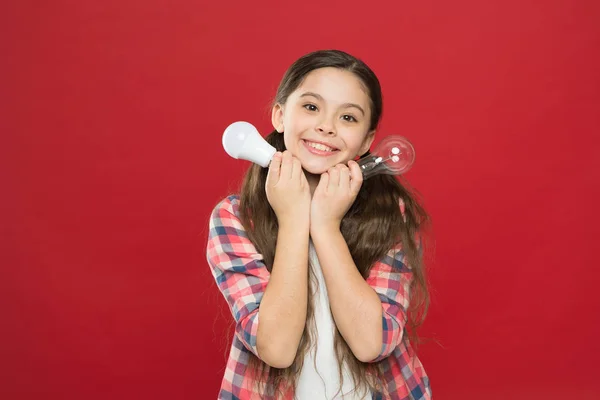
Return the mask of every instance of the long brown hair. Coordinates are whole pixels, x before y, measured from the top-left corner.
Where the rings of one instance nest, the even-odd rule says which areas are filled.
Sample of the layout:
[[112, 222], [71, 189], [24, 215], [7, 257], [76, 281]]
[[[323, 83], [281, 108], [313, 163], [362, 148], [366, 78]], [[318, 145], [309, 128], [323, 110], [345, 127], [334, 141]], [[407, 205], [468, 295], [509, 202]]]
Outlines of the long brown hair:
[[[388, 175], [376, 175], [364, 181], [356, 200], [343, 219], [341, 225], [341, 232], [347, 243], [354, 262], [364, 278], [366, 279], [373, 264], [399, 243], [412, 272], [413, 278], [410, 290], [411, 299], [408, 314], [407, 333], [402, 340], [410, 340], [414, 347], [417, 343], [416, 328], [423, 322], [429, 303], [422, 248], [423, 229], [429, 221], [429, 217], [412, 192], [395, 177]], [[308, 73], [318, 68], [333, 67], [353, 72], [365, 86], [371, 101], [371, 112], [370, 131], [377, 128], [382, 112], [382, 98], [380, 85], [376, 76], [364, 62], [344, 52], [336, 50], [325, 50], [307, 54], [292, 64], [285, 74], [278, 88], [275, 103], [283, 105], [291, 93], [298, 88]], [[269, 271], [273, 266], [278, 228], [277, 218], [266, 197], [265, 184], [268, 170], [255, 164], [249, 168], [243, 182], [240, 195], [240, 217], [250, 239], [261, 254]], [[282, 369], [270, 367], [251, 354], [248, 366], [256, 373], [257, 384], [265, 398], [273, 398], [295, 386], [306, 354], [315, 341], [314, 310], [312, 304], [315, 286], [311, 268], [309, 268], [311, 288], [308, 292], [307, 320], [295, 359], [290, 367]], [[386, 391], [381, 382], [382, 371], [378, 363], [363, 363], [356, 358], [336, 327], [335, 350], [342, 380], [342, 364], [347, 364], [358, 390]], [[275, 131], [264, 138], [279, 151], [285, 151], [283, 134]], [[405, 214], [403, 219], [399, 205], [400, 200], [405, 203]]]

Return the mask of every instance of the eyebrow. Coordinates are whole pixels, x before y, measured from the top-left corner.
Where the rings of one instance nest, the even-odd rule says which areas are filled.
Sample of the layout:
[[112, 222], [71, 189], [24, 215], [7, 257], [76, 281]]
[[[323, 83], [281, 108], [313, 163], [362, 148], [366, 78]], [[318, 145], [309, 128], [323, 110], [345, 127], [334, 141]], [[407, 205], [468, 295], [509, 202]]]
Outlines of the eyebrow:
[[[353, 103], [345, 103], [340, 107], [345, 108], [351, 108], [349, 107], [357, 108], [363, 115], [364, 116], [366, 114], [363, 108], [357, 104]], [[312, 92], [306, 92], [301, 95], [300, 94], [300, 98], [304, 97], [308, 97], [310, 96], [314, 97], [319, 100], [323, 101], [324, 100], [322, 96], [316, 93]]]

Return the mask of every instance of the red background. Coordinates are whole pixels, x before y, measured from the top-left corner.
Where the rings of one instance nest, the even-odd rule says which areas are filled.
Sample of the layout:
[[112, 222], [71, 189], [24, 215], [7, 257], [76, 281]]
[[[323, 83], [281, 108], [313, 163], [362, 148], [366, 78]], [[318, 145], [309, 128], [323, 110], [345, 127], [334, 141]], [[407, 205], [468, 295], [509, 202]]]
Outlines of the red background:
[[270, 128], [267, 109], [284, 70], [301, 54], [319, 48], [342, 48], [366, 60], [381, 78], [386, 101], [380, 136], [393, 133], [409, 136], [417, 149], [417, 163], [406, 176], [423, 195], [434, 222], [436, 249], [430, 272], [433, 304], [422, 334], [440, 341], [423, 346], [421, 355], [437, 399], [600, 399], [600, 299], [598, 295], [599, 181], [600, 3], [596, 1], [473, 0], [400, 2], [282, 2], [128, 0], [93, 2], [60, 0], [51, 2], [17, 0], [0, 5], [1, 155], [0, 397], [4, 399], [215, 399], [224, 367], [230, 318], [204, 259], [209, 213], [214, 203], [236, 188], [248, 163], [229, 158], [221, 148], [221, 133], [234, 120], [251, 121], [265, 134]]

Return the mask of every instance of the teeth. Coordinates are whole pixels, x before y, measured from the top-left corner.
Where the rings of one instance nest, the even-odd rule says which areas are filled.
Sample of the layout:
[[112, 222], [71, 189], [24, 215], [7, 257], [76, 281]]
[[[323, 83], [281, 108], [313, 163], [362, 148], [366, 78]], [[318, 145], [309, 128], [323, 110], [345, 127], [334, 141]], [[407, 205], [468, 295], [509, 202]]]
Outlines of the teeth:
[[309, 142], [307, 142], [308, 145], [313, 148], [323, 151], [329, 151], [329, 152], [333, 151], [333, 149], [329, 147], [319, 143]]

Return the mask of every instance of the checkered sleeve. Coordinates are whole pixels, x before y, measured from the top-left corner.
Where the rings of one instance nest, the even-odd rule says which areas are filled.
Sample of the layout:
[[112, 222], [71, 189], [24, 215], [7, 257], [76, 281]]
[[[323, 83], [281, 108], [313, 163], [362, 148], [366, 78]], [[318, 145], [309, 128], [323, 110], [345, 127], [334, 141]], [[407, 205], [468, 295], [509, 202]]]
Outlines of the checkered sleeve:
[[383, 329], [382, 346], [380, 353], [372, 362], [380, 361], [390, 355], [397, 346], [401, 343], [407, 318], [407, 311], [409, 304], [409, 290], [412, 278], [412, 273], [409, 267], [405, 263], [405, 257], [400, 244], [393, 248], [381, 259], [373, 266], [367, 278], [367, 283], [376, 291], [382, 304], [382, 325]]
[[258, 253], [255, 247], [249, 239], [238, 217], [239, 202], [236, 197], [230, 196], [219, 203], [212, 212], [209, 225], [209, 235], [207, 247], [207, 260], [218, 287], [228, 304], [235, 321], [235, 333], [247, 349], [258, 356], [256, 345], [259, 315], [259, 307], [270, 275], [263, 261], [262, 255]]
[[[383, 329], [382, 346], [380, 353], [372, 362], [376, 362], [388, 357], [401, 342], [407, 320], [407, 311], [409, 304], [409, 294], [412, 277], [411, 267], [406, 262], [402, 244], [398, 243], [381, 259], [377, 261], [372, 268], [366, 281], [376, 291], [382, 304], [383, 311], [382, 316], [382, 325]], [[405, 204], [400, 198], [399, 205], [402, 216], [406, 222]]]

